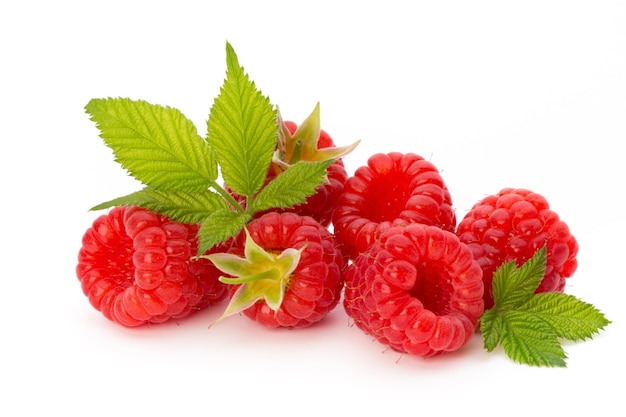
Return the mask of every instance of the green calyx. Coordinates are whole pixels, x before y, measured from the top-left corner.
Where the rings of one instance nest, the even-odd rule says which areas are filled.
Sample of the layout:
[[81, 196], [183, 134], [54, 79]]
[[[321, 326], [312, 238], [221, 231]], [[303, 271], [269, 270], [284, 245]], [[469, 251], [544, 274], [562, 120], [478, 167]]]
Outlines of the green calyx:
[[301, 254], [306, 245], [299, 249], [288, 248], [277, 254], [266, 251], [253, 240], [246, 228], [244, 228], [246, 235], [244, 251], [244, 257], [228, 253], [217, 253], [202, 256], [210, 260], [218, 269], [232, 277], [223, 276], [218, 279], [225, 284], [241, 285], [232, 297], [223, 314], [215, 323], [231, 315], [241, 312], [260, 300], [265, 301], [270, 308], [276, 312], [281, 305], [292, 275], [300, 260]]
[[320, 126], [320, 105], [318, 102], [313, 111], [299, 126], [296, 131], [292, 134], [286, 126], [279, 112], [278, 113], [278, 119], [279, 125], [277, 149], [274, 154], [273, 161], [280, 169], [285, 169], [294, 164], [300, 161], [315, 162], [320, 162], [339, 159], [345, 156], [354, 150], [361, 141], [357, 141], [350, 145], [342, 147], [331, 146], [333, 147], [318, 148], [318, 141], [321, 129]]

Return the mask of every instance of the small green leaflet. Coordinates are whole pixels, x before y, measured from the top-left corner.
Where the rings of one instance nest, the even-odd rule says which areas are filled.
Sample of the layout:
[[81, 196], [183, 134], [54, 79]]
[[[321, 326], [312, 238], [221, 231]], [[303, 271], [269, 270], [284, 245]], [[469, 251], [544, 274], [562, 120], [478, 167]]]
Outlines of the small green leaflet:
[[[272, 181], [268, 187], [264, 187], [265, 179], [277, 145], [278, 135], [278, 111], [256, 87], [244, 71], [231, 45], [226, 43], [226, 78], [210, 110], [206, 138], [199, 137], [195, 125], [177, 109], [126, 98], [91, 99], [85, 107], [106, 145], [111, 148], [118, 163], [145, 186], [142, 190], [98, 204], [91, 210], [99, 210], [121, 205], [135, 205], [160, 213], [176, 221], [200, 224], [198, 255], [240, 232], [257, 212], [273, 208], [288, 208], [304, 202], [326, 178], [326, 169], [331, 162], [300, 162], [290, 166]], [[237, 201], [227, 188], [244, 197], [245, 201]], [[218, 183], [221, 176], [225, 184]]]
[[315, 189], [326, 176], [326, 170], [333, 160], [312, 163], [301, 161], [291, 166], [261, 190], [252, 202], [252, 209], [255, 211], [262, 211], [273, 208], [286, 208], [291, 207], [305, 200], [307, 196], [313, 193]]
[[590, 338], [610, 323], [602, 313], [592, 305], [582, 301], [571, 295], [557, 292], [534, 294], [544, 275], [547, 258], [547, 251], [545, 246], [536, 252], [534, 256], [518, 268], [514, 261], [504, 263], [494, 274], [493, 286], [494, 294], [494, 307], [484, 312], [480, 319], [480, 325], [484, 348], [491, 353], [500, 344], [507, 355], [516, 362], [533, 366], [565, 367], [567, 357], [558, 339], [577, 341]]
[[551, 326], [539, 318], [526, 312], [513, 310], [504, 312], [499, 318], [502, 322], [502, 333], [500, 341], [506, 354], [516, 362], [536, 366], [565, 367], [566, 356]]
[[539, 318], [551, 326], [555, 331], [558, 337], [574, 341], [579, 341], [591, 338], [594, 333], [608, 325], [609, 321], [592, 305], [577, 299], [574, 296], [562, 293], [543, 293], [533, 295], [521, 308], [525, 311]]
[[100, 136], [113, 151], [116, 159], [129, 173], [144, 184], [153, 188], [193, 192], [205, 190], [217, 179], [217, 166], [211, 150], [205, 141], [198, 135], [196, 127], [178, 109], [151, 104], [141, 100], [135, 101], [125, 98], [109, 98], [105, 99], [93, 99], [84, 107], [101, 132]]
[[547, 260], [547, 256], [545, 248], [537, 252], [536, 255], [523, 264], [520, 268], [517, 268], [515, 261], [504, 263], [494, 274], [493, 285], [494, 299], [499, 300], [498, 307], [501, 309], [507, 309], [523, 303], [531, 296], [540, 283], [544, 275]]
[[222, 209], [214, 212], [203, 222], [198, 233], [199, 243], [199, 247], [198, 254], [202, 254], [216, 245], [239, 233], [243, 228], [247, 222], [251, 220], [252, 216], [247, 213], [239, 213], [226, 209]]
[[163, 191], [146, 187], [142, 190], [100, 204], [90, 210], [99, 210], [117, 206], [132, 205], [140, 206], [150, 210], [157, 211], [163, 215], [184, 223], [201, 223], [216, 211], [229, 209], [228, 205], [222, 196], [212, 191], [207, 190], [196, 192]]
[[276, 146], [278, 133], [277, 112], [268, 99], [261, 94], [239, 64], [233, 48], [227, 43], [226, 51], [227, 57], [227, 72], [224, 84], [211, 109], [207, 126], [208, 133], [207, 141], [218, 157], [224, 179], [231, 189], [243, 196], [252, 196], [262, 187]]

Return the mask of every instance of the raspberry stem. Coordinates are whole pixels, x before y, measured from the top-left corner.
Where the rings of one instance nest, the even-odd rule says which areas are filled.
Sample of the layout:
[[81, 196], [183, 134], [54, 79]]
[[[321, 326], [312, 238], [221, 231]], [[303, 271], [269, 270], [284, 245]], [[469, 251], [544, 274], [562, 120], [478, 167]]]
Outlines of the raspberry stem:
[[[212, 188], [219, 194], [239, 213], [245, 212], [245, 210], [237, 200], [227, 191], [220, 185], [216, 182], [214, 180], [211, 184], [211, 188]], [[248, 200], [248, 197], [245, 198]]]

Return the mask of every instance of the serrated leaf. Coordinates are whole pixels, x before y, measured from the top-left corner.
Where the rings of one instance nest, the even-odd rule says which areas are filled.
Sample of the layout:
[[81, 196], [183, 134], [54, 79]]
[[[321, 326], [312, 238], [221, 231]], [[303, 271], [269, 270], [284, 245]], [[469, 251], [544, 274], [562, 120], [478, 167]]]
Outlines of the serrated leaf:
[[558, 337], [574, 341], [582, 340], [590, 338], [611, 322], [596, 308], [591, 304], [585, 302], [571, 295], [558, 292], [537, 294], [530, 298], [520, 309], [539, 318], [551, 326]]
[[219, 244], [236, 235], [240, 232], [251, 217], [248, 213], [237, 212], [226, 209], [216, 211], [203, 221], [198, 233], [199, 245], [198, 255], [202, 254], [214, 246]]
[[301, 161], [291, 166], [265, 186], [251, 202], [250, 207], [252, 213], [265, 210], [272, 208], [289, 208], [301, 203], [305, 202], [307, 197], [315, 192], [315, 189], [326, 181], [327, 168], [334, 161], [313, 162], [307, 162]]
[[533, 294], [544, 276], [546, 265], [546, 249], [545, 246], [540, 249], [527, 261], [518, 268], [514, 268], [515, 262], [507, 262], [495, 271], [493, 278], [494, 301], [496, 306], [501, 310], [505, 310], [514, 308], [526, 302]]
[[214, 150], [221, 169], [222, 175], [227, 185], [238, 194], [247, 197], [256, 193], [263, 185], [277, 142], [278, 127], [277, 122], [277, 113], [267, 97], [263, 96], [239, 64], [237, 57], [231, 45], [227, 43], [226, 49], [227, 59], [227, 71], [224, 83], [212, 106], [207, 124], [207, 141]]
[[501, 344], [506, 354], [515, 362], [532, 366], [565, 367], [567, 357], [560, 344], [556, 334], [550, 325], [535, 315], [521, 311], [506, 311], [502, 316], [502, 331]]
[[100, 136], [112, 150], [117, 161], [133, 176], [145, 185], [158, 189], [164, 189], [184, 191], [200, 191], [209, 187], [217, 177], [217, 166], [213, 155], [205, 140], [200, 137], [194, 124], [181, 113], [178, 109], [151, 104], [142, 100], [135, 101], [125, 98], [109, 98], [105, 99], [93, 99], [84, 107], [101, 132]]
[[517, 274], [517, 266], [515, 261], [509, 261], [502, 264], [494, 271], [492, 283], [494, 303], [494, 305], [499, 306], [500, 302], [508, 297], [508, 293], [512, 290], [509, 286], [509, 278], [516, 274]]
[[481, 334], [483, 335], [483, 347], [489, 352], [493, 351], [500, 343], [502, 334], [502, 318], [495, 309], [491, 309], [484, 312], [479, 321]]
[[116, 206], [121, 206], [130, 205], [139, 206], [159, 213], [173, 220], [185, 223], [200, 223], [216, 211], [221, 210], [227, 210], [228, 206], [224, 199], [217, 193], [207, 190], [199, 192], [188, 193], [177, 191], [166, 191], [154, 189], [147, 187], [139, 191], [99, 204], [90, 210], [99, 210]]

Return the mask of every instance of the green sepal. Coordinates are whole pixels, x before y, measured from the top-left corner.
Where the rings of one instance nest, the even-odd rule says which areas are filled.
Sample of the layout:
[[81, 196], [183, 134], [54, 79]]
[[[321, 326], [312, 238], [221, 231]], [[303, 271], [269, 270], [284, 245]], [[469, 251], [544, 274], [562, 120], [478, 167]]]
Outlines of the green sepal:
[[320, 112], [320, 105], [318, 102], [311, 114], [301, 123], [292, 135], [286, 126], [279, 111], [278, 114], [278, 122], [279, 126], [278, 135], [278, 145], [274, 155], [273, 162], [280, 167], [284, 169], [300, 161], [316, 162], [329, 161], [334, 161], [345, 156], [354, 150], [361, 141], [357, 141], [350, 145], [341, 147], [336, 146], [323, 148], [318, 148], [318, 142], [321, 129]]
[[220, 276], [220, 281], [227, 284], [240, 285], [231, 298], [229, 303], [221, 317], [216, 322], [229, 316], [243, 311], [258, 301], [265, 301], [270, 308], [276, 312], [280, 308], [287, 287], [291, 279], [291, 275], [297, 267], [302, 253], [306, 245], [299, 249], [288, 248], [277, 255], [266, 251], [254, 241], [246, 228], [244, 228], [246, 235], [244, 257], [229, 253], [219, 253], [204, 255], [203, 257], [211, 260], [218, 269], [232, 277]]

